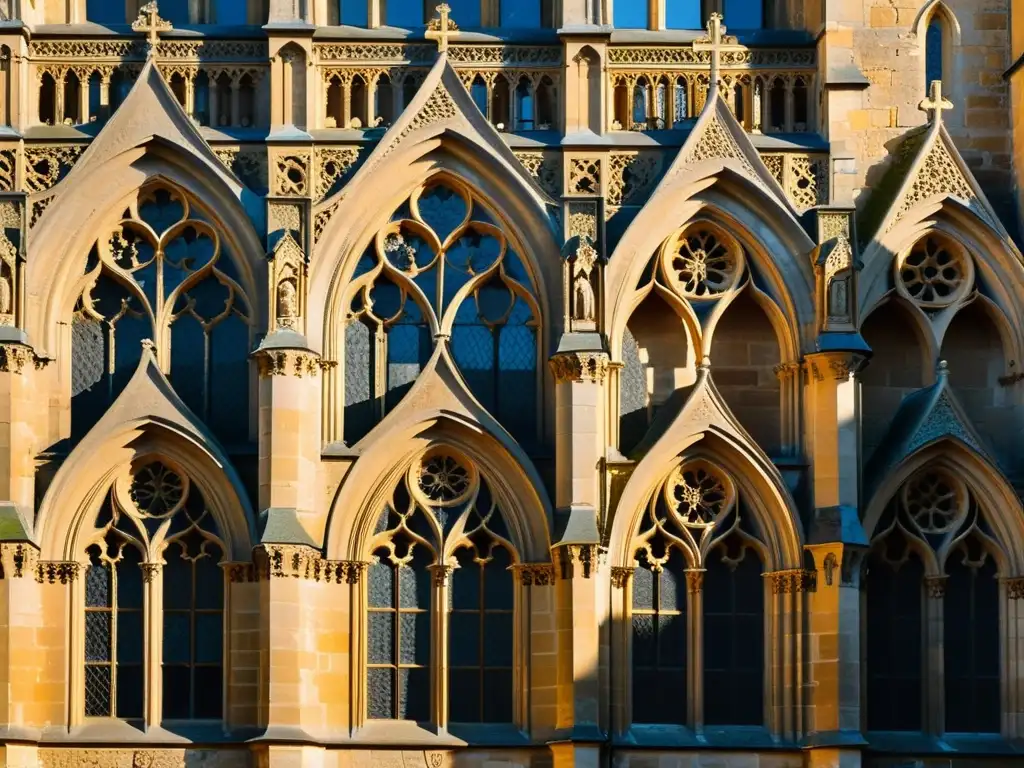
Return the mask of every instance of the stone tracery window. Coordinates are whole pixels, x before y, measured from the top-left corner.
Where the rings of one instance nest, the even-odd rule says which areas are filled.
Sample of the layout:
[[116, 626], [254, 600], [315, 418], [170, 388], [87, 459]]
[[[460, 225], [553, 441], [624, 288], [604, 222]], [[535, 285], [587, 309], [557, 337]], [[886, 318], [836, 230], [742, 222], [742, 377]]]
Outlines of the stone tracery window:
[[[84, 716], [143, 719], [145, 694], [160, 700], [163, 720], [221, 719], [222, 713], [223, 576], [219, 566], [226, 550], [217, 525], [200, 492], [183, 471], [154, 459], [115, 479], [84, 548], [87, 564], [84, 580]], [[161, 661], [147, 661], [143, 651], [146, 626], [162, 626], [162, 638], [149, 637], [149, 643], [163, 648]]]
[[187, 405], [211, 426], [226, 444], [248, 440], [248, 360], [252, 312], [217, 226], [184, 191], [163, 182], [143, 186], [108, 233], [98, 238], [89, 255], [72, 324], [72, 429], [75, 436], [83, 435], [117, 396], [138, 365], [142, 339], [153, 339], [162, 367]]
[[[514, 719], [514, 588], [511, 567], [518, 559], [501, 511], [486, 479], [466, 457], [445, 447], [435, 447], [414, 461], [396, 488], [379, 519], [370, 546], [367, 636], [367, 718], [372, 719], [401, 719], [427, 723], [511, 723]], [[442, 679], [434, 651], [440, 638], [448, 637], [448, 678]], [[431, 696], [431, 690], [447, 689], [447, 697]], [[441, 700], [448, 700], [448, 712], [437, 711]]]
[[[998, 553], [1001, 547], [976, 500], [961, 479], [944, 467], [924, 467], [906, 481], [881, 518], [867, 565], [867, 717], [869, 730], [990, 733], [999, 732], [1001, 721], [1000, 663], [1001, 633]], [[924, 703], [930, 700], [940, 705], [939, 715], [930, 717]]]
[[637, 724], [676, 724], [698, 729], [705, 724], [756, 725], [763, 724], [764, 608], [762, 545], [733, 481], [720, 467], [704, 459], [685, 460], [666, 478], [653, 495], [630, 546], [638, 568], [633, 572], [629, 612], [632, 630], [632, 723]]
[[897, 259], [894, 265], [896, 286], [899, 293], [925, 310], [941, 309], [961, 301], [974, 286], [974, 272], [973, 261], [962, 245], [946, 235], [932, 231], [916, 241], [907, 252]]
[[378, 233], [360, 261], [345, 297], [344, 362], [344, 440], [353, 445], [396, 405], [412, 385], [433, 352], [438, 334], [446, 337], [453, 357], [473, 395], [522, 443], [536, 440], [539, 384], [538, 371], [540, 313], [530, 277], [503, 222], [470, 189], [452, 178], [420, 186]]

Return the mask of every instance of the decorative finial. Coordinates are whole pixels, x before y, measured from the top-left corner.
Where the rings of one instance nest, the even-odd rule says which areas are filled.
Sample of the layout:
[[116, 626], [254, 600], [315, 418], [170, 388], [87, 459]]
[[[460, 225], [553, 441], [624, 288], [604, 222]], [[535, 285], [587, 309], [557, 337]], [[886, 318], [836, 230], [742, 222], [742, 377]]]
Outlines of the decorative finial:
[[701, 359], [697, 367], [700, 370], [710, 370], [711, 364], [710, 358], [708, 355], [704, 355]]
[[450, 17], [450, 7], [444, 2], [435, 7], [438, 15], [430, 20], [427, 27], [425, 38], [437, 40], [439, 54], [445, 54], [448, 49], [449, 39], [458, 35], [458, 26]]
[[726, 34], [727, 28], [723, 23], [723, 16], [716, 12], [711, 14], [707, 23], [707, 34], [693, 42], [693, 51], [707, 50], [711, 52], [710, 59], [711, 69], [709, 86], [716, 89], [719, 84], [721, 57], [721, 53], [739, 49], [737, 37]]
[[929, 97], [923, 100], [919, 104], [919, 109], [930, 113], [930, 120], [935, 124], [941, 124], [943, 119], [942, 112], [953, 108], [953, 104], [949, 100], [944, 98], [942, 94], [942, 80], [932, 80], [930, 86]]
[[146, 338], [141, 341], [141, 345], [144, 350], [155, 354], [156, 346], [153, 340]]
[[949, 372], [948, 368], [948, 364], [946, 360], [940, 360], [937, 365], [937, 375], [939, 378], [943, 378], [947, 377]]
[[131, 25], [133, 31], [147, 33], [147, 58], [154, 57], [160, 33], [172, 30], [172, 22], [162, 19], [159, 15], [157, 0], [153, 0], [140, 8], [138, 17]]

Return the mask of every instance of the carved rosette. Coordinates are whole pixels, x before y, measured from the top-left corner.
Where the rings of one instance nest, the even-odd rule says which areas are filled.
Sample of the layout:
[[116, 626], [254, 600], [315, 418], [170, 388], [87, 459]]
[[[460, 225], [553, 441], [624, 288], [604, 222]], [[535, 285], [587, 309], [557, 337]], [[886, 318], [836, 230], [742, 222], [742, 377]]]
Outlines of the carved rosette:
[[548, 586], [553, 584], [555, 576], [555, 570], [553, 565], [549, 563], [527, 563], [514, 566], [514, 570], [518, 575], [523, 586]]
[[609, 357], [607, 353], [601, 352], [568, 352], [555, 354], [550, 361], [551, 368], [556, 382], [590, 382], [599, 384], [604, 382], [609, 368]]
[[256, 359], [261, 377], [284, 376], [293, 375], [297, 377], [314, 376], [336, 365], [333, 361], [325, 361], [315, 352], [308, 350], [281, 349], [283, 350], [258, 350], [254, 355]]

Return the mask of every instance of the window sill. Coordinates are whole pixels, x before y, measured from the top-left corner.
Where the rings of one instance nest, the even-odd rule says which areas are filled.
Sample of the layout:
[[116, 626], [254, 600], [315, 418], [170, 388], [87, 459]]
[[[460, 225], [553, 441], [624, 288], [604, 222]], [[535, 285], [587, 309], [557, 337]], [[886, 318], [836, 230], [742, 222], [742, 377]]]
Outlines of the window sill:
[[147, 744], [168, 744], [219, 743], [238, 741], [237, 735], [229, 735], [221, 721], [197, 721], [168, 723], [163, 726], [154, 726], [144, 730], [141, 721], [112, 718], [89, 718], [82, 724], [70, 729], [58, 726], [44, 729], [39, 740], [46, 743], [74, 743], [123, 742]]
[[710, 748], [733, 749], [779, 749], [790, 750], [798, 748], [796, 744], [788, 742], [781, 742], [773, 738], [766, 728], [759, 726], [705, 726], [703, 733], [698, 735], [690, 727], [668, 724], [634, 724], [630, 729], [614, 737], [613, 745], [617, 747], [660, 748], [664, 749], [679, 748], [689, 748], [706, 749]]
[[940, 737], [913, 732], [873, 731], [865, 734], [869, 751], [896, 754], [986, 755], [1024, 754], [1024, 743], [1009, 740], [998, 734], [947, 733]]

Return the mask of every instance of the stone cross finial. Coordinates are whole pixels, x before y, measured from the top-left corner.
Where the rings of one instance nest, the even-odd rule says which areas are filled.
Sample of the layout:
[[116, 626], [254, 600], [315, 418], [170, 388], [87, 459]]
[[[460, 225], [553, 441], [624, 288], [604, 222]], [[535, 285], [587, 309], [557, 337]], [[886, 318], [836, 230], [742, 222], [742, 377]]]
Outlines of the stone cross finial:
[[138, 17], [131, 25], [133, 31], [147, 33], [147, 56], [154, 56], [160, 33], [170, 31], [172, 27], [172, 23], [159, 17], [157, 0], [153, 0], [140, 8]]
[[425, 37], [438, 41], [438, 53], [446, 53], [448, 49], [449, 39], [458, 35], [458, 27], [450, 17], [450, 7], [444, 2], [435, 7], [439, 16], [430, 20]]
[[942, 80], [932, 80], [930, 86], [929, 97], [921, 101], [919, 105], [919, 109], [931, 113], [931, 121], [935, 123], [942, 123], [942, 112], [953, 108], [953, 104], [949, 100], [944, 98], [942, 94]]
[[710, 83], [711, 87], [716, 87], [719, 81], [721, 53], [740, 49], [737, 38], [726, 34], [727, 28], [723, 23], [723, 16], [717, 12], [711, 14], [707, 23], [707, 35], [695, 40], [692, 47], [696, 51], [707, 50], [711, 52], [710, 60], [711, 64]]

